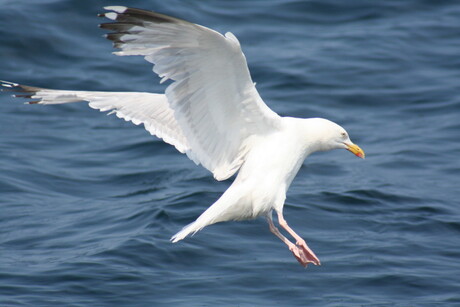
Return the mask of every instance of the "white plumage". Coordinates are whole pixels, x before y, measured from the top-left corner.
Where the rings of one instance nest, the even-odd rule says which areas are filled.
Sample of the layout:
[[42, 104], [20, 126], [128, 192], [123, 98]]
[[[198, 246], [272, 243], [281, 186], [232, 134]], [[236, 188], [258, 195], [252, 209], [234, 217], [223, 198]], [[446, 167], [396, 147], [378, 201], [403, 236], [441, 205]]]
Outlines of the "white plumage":
[[[239, 171], [233, 183], [223, 195], [194, 222], [186, 226], [171, 239], [175, 243], [211, 224], [223, 221], [250, 219], [259, 216], [266, 216], [272, 232], [285, 242], [299, 262], [305, 266], [309, 263], [320, 264], [318, 259], [303, 240], [287, 224], [282, 213], [287, 190], [305, 158], [312, 152], [341, 148], [346, 149], [363, 158], [365, 154], [359, 147], [351, 142], [345, 130], [335, 123], [320, 118], [304, 119], [281, 117], [267, 107], [259, 95], [250, 76], [245, 57], [235, 36], [229, 32], [224, 35], [205, 27], [153, 12], [119, 6], [106, 7], [110, 12], [101, 15], [116, 22], [101, 24], [102, 28], [115, 31], [106, 35], [120, 51], [115, 52], [116, 56], [139, 55], [154, 64], [153, 71], [165, 80], [173, 80], [164, 94], [51, 90], [2, 81], [1, 85], [12, 90], [26, 93], [16, 96], [32, 99], [31, 104], [57, 104], [87, 101], [90, 107], [104, 111], [112, 111], [119, 117], [138, 125], [143, 123], [147, 131], [172, 145], [179, 151], [211, 171], [217, 180], [224, 180]], [[296, 244], [289, 241], [274, 225], [271, 215], [273, 210], [277, 213], [279, 224], [296, 239]]]

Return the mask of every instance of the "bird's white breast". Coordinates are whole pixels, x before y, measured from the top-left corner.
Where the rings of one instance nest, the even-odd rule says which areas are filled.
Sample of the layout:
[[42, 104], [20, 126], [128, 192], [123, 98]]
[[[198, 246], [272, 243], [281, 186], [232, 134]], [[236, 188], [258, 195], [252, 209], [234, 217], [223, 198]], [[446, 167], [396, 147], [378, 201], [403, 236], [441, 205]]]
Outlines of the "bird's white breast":
[[246, 194], [246, 199], [251, 202], [252, 206], [248, 206], [253, 217], [267, 213], [273, 209], [281, 210], [285, 199], [287, 190], [307, 155], [303, 138], [303, 134], [298, 128], [295, 122], [287, 121], [280, 131], [260, 138], [256, 140], [254, 146], [248, 154], [244, 163], [233, 185], [247, 187]]

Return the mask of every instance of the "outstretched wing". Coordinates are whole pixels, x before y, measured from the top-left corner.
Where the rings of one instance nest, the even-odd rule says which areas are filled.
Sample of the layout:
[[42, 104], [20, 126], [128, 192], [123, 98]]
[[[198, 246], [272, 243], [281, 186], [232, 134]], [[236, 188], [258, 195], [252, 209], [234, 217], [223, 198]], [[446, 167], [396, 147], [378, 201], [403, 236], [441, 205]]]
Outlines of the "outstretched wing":
[[188, 153], [190, 148], [186, 139], [176, 121], [172, 110], [165, 95], [148, 93], [128, 92], [106, 92], [84, 91], [72, 91], [47, 89], [23, 85], [6, 81], [0, 81], [0, 85], [7, 90], [19, 93], [15, 97], [30, 99], [29, 104], [61, 104], [85, 101], [89, 102], [89, 106], [100, 111], [111, 111], [119, 117], [132, 122], [137, 125], [144, 124], [146, 130], [170, 144], [176, 147], [176, 149], [183, 153]]
[[211, 171], [216, 179], [221, 180], [228, 178], [238, 170], [254, 141], [254, 136], [272, 133], [279, 125], [280, 117], [266, 106], [259, 95], [251, 79], [245, 57], [235, 36], [229, 32], [224, 36], [213, 30], [175, 18], [153, 12], [119, 6], [112, 6], [104, 8], [112, 12], [100, 14], [116, 22], [102, 24], [101, 28], [112, 30], [114, 33], [107, 34], [107, 38], [113, 41], [115, 47], [120, 49], [115, 55], [141, 55], [148, 61], [154, 64], [153, 71], [165, 80], [170, 79], [174, 81], [166, 90], [166, 96], [175, 117], [190, 147], [189, 157]]

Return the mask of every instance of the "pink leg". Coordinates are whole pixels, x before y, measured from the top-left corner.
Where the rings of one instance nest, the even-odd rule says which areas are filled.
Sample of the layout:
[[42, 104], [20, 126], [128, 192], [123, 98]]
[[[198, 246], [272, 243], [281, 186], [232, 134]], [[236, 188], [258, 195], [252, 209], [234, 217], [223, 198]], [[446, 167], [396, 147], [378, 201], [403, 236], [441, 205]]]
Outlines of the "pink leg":
[[280, 233], [278, 229], [274, 224], [270, 213], [267, 217], [267, 220], [269, 224], [270, 231], [274, 234], [282, 241], [286, 244], [295, 257], [303, 267], [306, 267], [308, 263], [312, 262], [305, 254], [303, 249], [300, 248], [288, 240], [285, 236]]
[[279, 225], [280, 224], [296, 241], [296, 245], [302, 250], [304, 255], [308, 261], [309, 262], [311, 262], [316, 265], [321, 265], [320, 261], [314, 253], [308, 246], [304, 240], [291, 228], [289, 226], [283, 216], [282, 212], [280, 211], [281, 212], [277, 212]]

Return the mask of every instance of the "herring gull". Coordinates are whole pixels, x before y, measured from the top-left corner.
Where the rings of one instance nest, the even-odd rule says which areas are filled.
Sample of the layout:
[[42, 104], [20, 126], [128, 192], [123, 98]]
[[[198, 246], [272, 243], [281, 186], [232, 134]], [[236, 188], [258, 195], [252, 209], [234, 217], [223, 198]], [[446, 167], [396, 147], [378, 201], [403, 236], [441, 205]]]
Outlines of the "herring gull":
[[[261, 216], [266, 217], [270, 231], [285, 243], [301, 265], [306, 266], [309, 262], [320, 266], [320, 261], [306, 243], [288, 224], [282, 214], [288, 188], [306, 157], [314, 152], [336, 149], [345, 149], [364, 159], [364, 152], [350, 140], [348, 133], [339, 125], [326, 119], [282, 117], [270, 109], [260, 97], [251, 78], [244, 54], [236, 37], [230, 31], [223, 35], [209, 28], [155, 12], [121, 6], [108, 6], [105, 13], [98, 16], [109, 18], [112, 22], [100, 24], [101, 28], [113, 31], [105, 36], [120, 50], [114, 53], [119, 56], [140, 55], [154, 65], [153, 70], [163, 81], [172, 80], [164, 94], [129, 92], [107, 92], [56, 90], [28, 86], [6, 81], [0, 83], [6, 90], [23, 92], [16, 96], [30, 99], [29, 104], [59, 104], [86, 101], [92, 108], [115, 113], [118, 117], [137, 125], [143, 124], [148, 132], [168, 143], [211, 172], [216, 180], [225, 180], [237, 173], [235, 180], [222, 196], [195, 220], [172, 237], [171, 242], [177, 242], [209, 225], [223, 221], [252, 219]], [[276, 213], [279, 225], [294, 239], [295, 243], [282, 234], [273, 222], [272, 211]]]

